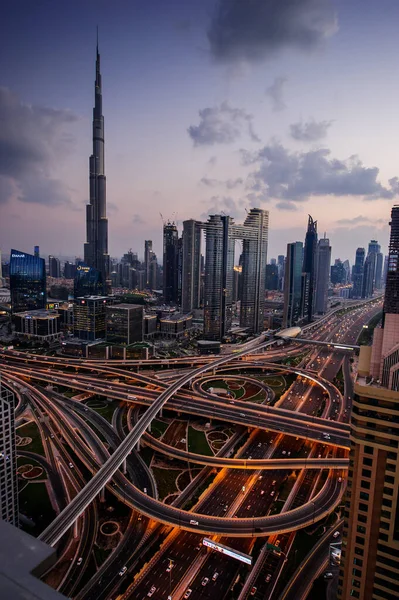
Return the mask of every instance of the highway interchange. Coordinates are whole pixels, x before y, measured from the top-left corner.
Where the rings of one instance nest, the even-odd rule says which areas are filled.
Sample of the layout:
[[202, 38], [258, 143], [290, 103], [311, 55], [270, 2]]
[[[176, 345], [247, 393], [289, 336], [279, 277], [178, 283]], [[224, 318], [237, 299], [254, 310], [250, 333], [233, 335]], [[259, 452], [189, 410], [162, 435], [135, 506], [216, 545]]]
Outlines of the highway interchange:
[[[265, 564], [276, 562], [274, 572], [263, 587], [274, 589], [275, 577], [295, 531], [328, 515], [339, 503], [344, 490], [349, 432], [346, 423], [350, 410], [348, 353], [332, 352], [330, 348], [300, 347], [292, 343], [284, 350], [273, 340], [261, 339], [259, 343], [232, 355], [209, 360], [191, 358], [162, 362], [168, 369], [168, 380], [164, 369], [147, 375], [142, 363], [123, 360], [122, 364], [84, 361], [29, 355], [11, 351], [1, 351], [1, 372], [18, 393], [21, 411], [28, 404], [47, 439], [46, 454], [51, 457], [51, 448], [64, 455], [64, 463], [75, 462], [74, 476], [77, 495], [66, 504], [60, 500], [58, 517], [39, 537], [64, 549], [71, 525], [76, 521], [87, 542], [78, 552], [85, 554], [85, 565], [91, 551], [96, 528], [93, 523], [99, 494], [105, 486], [133, 510], [125, 535], [110, 564], [114, 568], [101, 568], [101, 578], [94, 577], [92, 586], [86, 584], [87, 598], [111, 597], [124, 579], [117, 574], [119, 559], [132, 571], [143, 541], [162, 535], [168, 550], [154, 553], [151, 567], [144, 570], [123, 597], [146, 598], [154, 585], [153, 599], [166, 598], [168, 585], [173, 598], [181, 597], [191, 588], [190, 597], [223, 597], [232, 584], [239, 565], [226, 569], [226, 558], [199, 547], [200, 532], [244, 552], [250, 552], [256, 538], [267, 535], [272, 540], [280, 536], [281, 557], [267, 551]], [[207, 457], [181, 450], [150, 436], [150, 424], [166, 403], [169, 412], [207, 417], [235, 425], [235, 436], [244, 438], [238, 454]], [[191, 511], [157, 501], [153, 476], [136, 449], [139, 443], [145, 444], [168, 456], [202, 465], [207, 473], [217, 468], [217, 476]], [[218, 377], [220, 373], [237, 377], [281, 370], [299, 376], [274, 406], [221, 398], [205, 392], [198, 386], [207, 371]], [[379, 309], [378, 305], [355, 308], [345, 315], [332, 315], [307, 335], [329, 341], [354, 344], [362, 327]], [[94, 411], [49, 389], [48, 384], [63, 386], [119, 401], [125, 418], [140, 406], [149, 406], [136, 423], [133, 418], [122, 426], [122, 417], [114, 428]], [[297, 475], [297, 481], [281, 512], [271, 514], [279, 489], [293, 470]], [[52, 457], [52, 483], [58, 491], [66, 485], [65, 468], [60, 470], [60, 462]], [[273, 362], [300, 353], [304, 356], [301, 366], [289, 368]], [[345, 393], [343, 397], [332, 383], [343, 363], [345, 378]], [[84, 485], [85, 468], [95, 475]], [[134, 553], [126, 533], [136, 540]], [[258, 583], [255, 587], [254, 597], [262, 591]], [[68, 593], [72, 595], [79, 586], [77, 582]], [[138, 512], [151, 518], [138, 520]], [[301, 503], [295, 502], [295, 496], [302, 497]], [[169, 559], [174, 562], [168, 574]], [[62, 431], [63, 443], [56, 436]], [[80, 575], [83, 571], [72, 567]]]

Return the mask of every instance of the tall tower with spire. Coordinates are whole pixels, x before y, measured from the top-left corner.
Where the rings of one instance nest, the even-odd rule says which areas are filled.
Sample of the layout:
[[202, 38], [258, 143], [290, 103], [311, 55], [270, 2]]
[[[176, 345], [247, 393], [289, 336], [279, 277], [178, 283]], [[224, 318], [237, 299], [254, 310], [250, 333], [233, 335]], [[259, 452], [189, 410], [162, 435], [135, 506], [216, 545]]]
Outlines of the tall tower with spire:
[[104, 118], [102, 114], [102, 91], [100, 67], [100, 56], [98, 46], [98, 29], [97, 32], [96, 67], [95, 92], [95, 102], [93, 110], [93, 152], [89, 160], [89, 177], [90, 199], [89, 203], [86, 207], [86, 242], [84, 246], [84, 259], [86, 264], [100, 271], [105, 289], [108, 287], [109, 273], [108, 234], [108, 221], [106, 215], [106, 180], [104, 166]]

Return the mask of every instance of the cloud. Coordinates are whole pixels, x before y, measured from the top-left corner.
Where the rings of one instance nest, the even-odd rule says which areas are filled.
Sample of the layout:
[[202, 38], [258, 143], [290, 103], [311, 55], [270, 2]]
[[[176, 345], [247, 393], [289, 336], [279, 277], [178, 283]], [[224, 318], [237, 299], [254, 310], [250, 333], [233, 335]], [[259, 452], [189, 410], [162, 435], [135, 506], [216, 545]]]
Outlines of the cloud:
[[287, 79], [283, 77], [276, 77], [272, 85], [266, 89], [266, 95], [271, 99], [272, 105], [272, 110], [275, 112], [279, 112], [287, 108], [284, 99], [284, 89]]
[[253, 130], [253, 116], [243, 109], [230, 107], [228, 102], [224, 102], [219, 106], [205, 108], [199, 111], [200, 121], [198, 126], [191, 125], [188, 129], [189, 135], [193, 141], [195, 146], [202, 146], [218, 144], [230, 144], [240, 139], [243, 135], [247, 135], [253, 141], [259, 142], [260, 140]]
[[360, 215], [353, 218], [345, 218], [337, 220], [336, 223], [339, 225], [356, 225], [366, 223], [382, 224], [386, 224], [388, 222], [384, 219], [376, 219], [367, 217]]
[[329, 128], [332, 124], [332, 121], [323, 121], [317, 122], [312, 119], [306, 122], [301, 122], [295, 123], [290, 125], [290, 133], [292, 138], [299, 141], [311, 142], [316, 141], [323, 139], [327, 136], [327, 132]]
[[243, 165], [257, 167], [249, 174], [246, 184], [247, 188], [259, 193], [263, 193], [271, 198], [293, 201], [304, 201], [313, 196], [361, 196], [365, 200], [373, 200], [381, 198], [392, 199], [399, 194], [399, 179], [395, 177], [389, 180], [389, 185], [385, 186], [378, 181], [379, 171], [378, 167], [365, 167], [357, 156], [352, 156], [344, 160], [333, 158], [329, 149], [319, 149], [306, 152], [291, 152], [276, 141], [255, 152], [241, 150], [241, 160]]
[[212, 169], [217, 163], [217, 157], [215, 156], [211, 156], [207, 163]]
[[133, 224], [137, 225], [141, 225], [145, 224], [145, 220], [138, 214], [134, 214], [133, 217]]
[[69, 111], [24, 104], [10, 89], [0, 87], [0, 202], [6, 202], [13, 196], [24, 202], [54, 206], [62, 204], [72, 206], [69, 190], [59, 181], [53, 177], [53, 171], [59, 161], [72, 150], [73, 140], [66, 129], [77, 120], [77, 117]]
[[253, 0], [249, 1], [241, 0], [218, 0], [216, 7], [208, 32], [211, 53], [215, 60], [225, 63], [237, 61], [254, 62], [269, 58], [287, 48], [308, 51], [318, 47], [322, 41], [335, 33], [338, 29], [336, 13], [330, 0]]
[[238, 187], [244, 183], [243, 178], [230, 179], [223, 181], [211, 178], [204, 177], [200, 179], [200, 183], [208, 187], [212, 187], [225, 186], [228, 190], [234, 189]]
[[290, 211], [296, 211], [297, 209], [297, 205], [296, 207], [295, 203], [287, 201], [280, 201], [275, 205], [277, 209], [281, 210]]
[[209, 202], [207, 202], [207, 208], [205, 212], [201, 214], [200, 218], [203, 220], [207, 220], [208, 216], [214, 214], [224, 214], [235, 218], [239, 218], [243, 215], [245, 207], [247, 203], [244, 199], [240, 199], [236, 200], [229, 196], [212, 196]]

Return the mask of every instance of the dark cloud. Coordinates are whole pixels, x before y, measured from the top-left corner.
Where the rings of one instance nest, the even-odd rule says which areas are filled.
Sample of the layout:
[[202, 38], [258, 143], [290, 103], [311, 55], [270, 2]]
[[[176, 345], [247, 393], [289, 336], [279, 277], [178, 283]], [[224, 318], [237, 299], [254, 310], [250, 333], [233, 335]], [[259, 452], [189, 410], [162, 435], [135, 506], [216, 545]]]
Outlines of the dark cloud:
[[275, 204], [276, 208], [280, 210], [291, 211], [295, 211], [297, 210], [297, 206], [295, 203], [287, 201], [281, 201]]
[[274, 55], [285, 48], [290, 48], [308, 51], [318, 47], [322, 41], [337, 31], [337, 18], [331, 0], [218, 0], [208, 33], [208, 38], [212, 55], [217, 61], [226, 62], [241, 60], [249, 62], [259, 61]]
[[228, 190], [234, 189], [238, 187], [244, 183], [243, 178], [230, 179], [222, 181], [217, 179], [204, 177], [200, 181], [200, 183], [208, 187], [212, 187], [225, 186]]
[[224, 102], [219, 106], [205, 108], [199, 111], [200, 121], [198, 126], [191, 125], [188, 129], [189, 135], [193, 141], [195, 146], [233, 143], [246, 134], [253, 141], [259, 142], [260, 140], [253, 130], [253, 116], [243, 109], [230, 107], [228, 102]]
[[71, 150], [73, 143], [73, 139], [65, 128], [78, 119], [69, 111], [23, 104], [16, 94], [5, 88], [0, 88], [0, 202], [5, 202], [13, 195], [17, 196], [19, 200], [31, 203], [37, 203], [52, 206], [63, 204], [71, 206], [70, 191], [61, 182], [53, 178], [52, 172], [57, 162]]
[[378, 181], [379, 171], [378, 167], [365, 167], [357, 155], [345, 160], [339, 160], [332, 157], [330, 149], [320, 149], [307, 152], [291, 152], [275, 141], [256, 152], [241, 150], [242, 164], [257, 167], [248, 175], [247, 187], [256, 192], [261, 192], [269, 197], [290, 201], [305, 201], [312, 196], [360, 196], [367, 201], [381, 198], [392, 199], [399, 194], [399, 179], [395, 177], [389, 180], [389, 185], [385, 186]]
[[284, 89], [287, 79], [283, 77], [276, 77], [272, 85], [266, 89], [266, 95], [270, 98], [272, 105], [272, 109], [275, 113], [286, 109], [286, 105], [284, 101]]
[[133, 219], [133, 224], [137, 225], [141, 225], [145, 224], [145, 222], [142, 217], [138, 214], [134, 214]]
[[332, 121], [323, 121], [317, 122], [312, 119], [306, 122], [301, 122], [295, 123], [290, 125], [290, 133], [292, 138], [299, 141], [311, 142], [316, 141], [323, 139], [327, 136], [327, 132], [329, 128], [332, 124]]
[[367, 223], [372, 223], [383, 224], [388, 222], [384, 219], [374, 219], [360, 215], [353, 218], [345, 218], [337, 220], [336, 223], [339, 225], [355, 225]]

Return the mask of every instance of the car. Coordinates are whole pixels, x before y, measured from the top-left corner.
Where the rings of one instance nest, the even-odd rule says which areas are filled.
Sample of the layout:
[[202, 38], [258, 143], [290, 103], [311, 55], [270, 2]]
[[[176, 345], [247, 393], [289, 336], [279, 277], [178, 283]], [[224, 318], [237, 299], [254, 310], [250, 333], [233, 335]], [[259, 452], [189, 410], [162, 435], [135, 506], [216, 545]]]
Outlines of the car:
[[139, 523], [142, 519], [142, 517], [141, 513], [138, 517], [138, 521]]
[[336, 538], [340, 536], [340, 530], [339, 532], [338, 530], [334, 532], [333, 537], [334, 538]]
[[185, 599], [189, 598], [192, 592], [192, 589], [190, 588], [188, 588], [185, 593], [184, 595], [184, 599]]
[[263, 490], [261, 490], [260, 495], [264, 495], [265, 493], [265, 491]]
[[245, 417], [245, 414], [243, 413], [239, 413], [239, 416], [244, 417]]
[[254, 596], [256, 594], [257, 590], [258, 589], [254, 586], [255, 587], [252, 587], [250, 594], [250, 595]]
[[202, 582], [202, 586], [206, 586], [208, 584], [209, 580], [209, 579], [210, 578], [206, 577], [202, 580], [201, 584]]
[[326, 579], [330, 579], [333, 578], [333, 573], [331, 572], [327, 572], [324, 574], [324, 578]]
[[281, 542], [278, 538], [274, 544], [276, 547], [280, 547]]
[[83, 560], [83, 559], [81, 556], [77, 561], [77, 565], [80, 566], [82, 564]]
[[219, 575], [219, 573], [217, 572], [215, 572], [212, 577], [212, 580], [215, 581], [216, 581]]
[[197, 545], [195, 549], [198, 551], [201, 550], [201, 545]]
[[342, 480], [342, 477], [339, 477], [338, 479], [338, 483], [339, 481], [341, 484]]
[[273, 480], [272, 483], [273, 486], [276, 485], [276, 480]]
[[152, 597], [156, 590], [156, 587], [154, 586], [152, 586], [150, 590], [147, 594], [148, 597]]
[[174, 564], [173, 562], [172, 562], [170, 562], [166, 570], [167, 573], [171, 572], [172, 568], [173, 570]]
[[273, 491], [275, 490], [271, 491], [270, 495], [272, 498], [275, 494], [275, 491]]
[[199, 524], [198, 521], [191, 519], [190, 522], [191, 525], [197, 525]]
[[288, 450], [287, 455], [290, 456], [291, 454], [290, 450], [289, 452]]
[[71, 469], [75, 467], [74, 466], [72, 462], [69, 462], [69, 466]]
[[119, 573], [119, 576], [125, 575], [123, 574], [126, 573], [127, 569], [127, 566], [124, 566]]
[[284, 449], [282, 452], [283, 455], [286, 455], [287, 453]]
[[251, 506], [252, 505], [248, 505], [246, 510], [250, 510]]
[[260, 441], [258, 444], [258, 447], [261, 447], [262, 445]]
[[268, 583], [271, 579], [272, 575], [269, 573], [268, 573], [265, 579], [265, 582]]
[[146, 495], [147, 493], [147, 488], [145, 487], [144, 486], [143, 491]]

